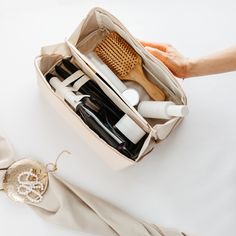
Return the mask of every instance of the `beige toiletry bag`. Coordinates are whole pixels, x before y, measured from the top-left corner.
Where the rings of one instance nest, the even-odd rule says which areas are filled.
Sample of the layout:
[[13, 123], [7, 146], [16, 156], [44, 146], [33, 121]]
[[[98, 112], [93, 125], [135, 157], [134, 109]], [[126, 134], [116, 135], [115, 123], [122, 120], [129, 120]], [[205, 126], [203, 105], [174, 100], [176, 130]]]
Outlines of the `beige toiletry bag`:
[[[93, 67], [86, 55], [94, 50], [98, 42], [102, 40], [108, 32], [115, 31], [129, 43], [142, 58], [143, 62], [143, 70], [148, 79], [157, 85], [165, 93], [167, 101], [171, 101], [179, 105], [186, 105], [187, 101], [185, 94], [178, 82], [171, 72], [167, 69], [165, 65], [149, 53], [129, 32], [113, 15], [101, 8], [93, 8], [68, 40], [60, 44], [43, 47], [41, 51], [41, 55], [35, 59], [35, 64], [37, 73], [38, 83], [42, 93], [56, 110], [60, 116], [64, 117], [67, 122], [72, 125], [74, 130], [82, 137], [87, 140], [87, 142], [101, 158], [105, 160], [113, 169], [121, 169], [127, 167], [136, 163], [147, 157], [156, 145], [170, 134], [183, 118], [175, 117], [168, 120], [150, 119], [143, 118], [138, 112], [136, 108], [131, 106], [124, 100], [119, 92], [106, 76], [99, 77], [99, 68]], [[89, 78], [95, 81], [107, 96], [126, 114], [148, 134], [139, 153], [138, 157], [134, 160], [128, 158], [109, 145], [87, 126], [62, 97], [53, 90], [45, 78], [45, 74], [59, 61], [63, 58], [72, 57], [74, 61]], [[140, 100], [152, 100], [137, 83], [130, 81], [122, 81], [128, 87], [135, 88], [140, 93]], [[69, 81], [64, 81], [64, 86], [68, 85]]]

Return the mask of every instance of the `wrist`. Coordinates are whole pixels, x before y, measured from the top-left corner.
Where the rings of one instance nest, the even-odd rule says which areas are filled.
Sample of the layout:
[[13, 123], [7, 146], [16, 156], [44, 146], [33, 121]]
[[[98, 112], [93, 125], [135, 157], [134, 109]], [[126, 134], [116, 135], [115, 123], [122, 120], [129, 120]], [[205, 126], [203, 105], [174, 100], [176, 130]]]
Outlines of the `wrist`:
[[195, 71], [196, 73], [195, 68], [196, 70], [197, 61], [196, 59], [188, 58], [187, 61], [186, 65], [186, 69], [184, 78], [187, 78], [195, 76]]

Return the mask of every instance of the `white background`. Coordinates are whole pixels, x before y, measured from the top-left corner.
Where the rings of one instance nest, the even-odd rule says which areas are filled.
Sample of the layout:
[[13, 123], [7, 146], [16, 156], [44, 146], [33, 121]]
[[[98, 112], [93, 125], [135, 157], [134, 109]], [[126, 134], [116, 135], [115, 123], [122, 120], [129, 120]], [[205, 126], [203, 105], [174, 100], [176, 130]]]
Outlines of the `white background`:
[[[65, 37], [70, 35], [91, 8], [97, 6], [104, 7], [120, 19], [137, 38], [153, 41], [171, 43], [185, 55], [191, 57], [198, 57], [236, 44], [236, 2], [232, 0], [217, 1], [213, 0], [185, 1], [158, 0], [148, 1], [100, 1], [64, 0], [18, 1], [0, 0], [0, 129], [4, 130], [20, 156], [29, 156], [47, 163], [53, 161], [58, 153], [64, 149], [68, 149], [74, 154], [70, 157], [65, 157], [60, 161], [58, 174], [70, 181], [110, 201], [130, 213], [147, 221], [165, 226], [176, 227], [192, 235], [211, 236], [236, 235], [235, 221], [236, 217], [236, 108], [236, 73], [232, 73], [189, 79], [181, 83], [188, 97], [190, 114], [168, 139], [159, 145], [146, 160], [135, 166], [119, 172], [113, 171], [103, 163], [87, 145], [51, 108], [41, 96], [37, 87], [33, 62], [35, 56], [39, 54], [41, 46], [63, 41]], [[19, 235], [32, 236], [45, 235], [72, 236], [85, 234], [72, 231], [45, 222], [25, 206], [11, 201], [4, 194], [0, 192], [0, 235], [14, 236]]]

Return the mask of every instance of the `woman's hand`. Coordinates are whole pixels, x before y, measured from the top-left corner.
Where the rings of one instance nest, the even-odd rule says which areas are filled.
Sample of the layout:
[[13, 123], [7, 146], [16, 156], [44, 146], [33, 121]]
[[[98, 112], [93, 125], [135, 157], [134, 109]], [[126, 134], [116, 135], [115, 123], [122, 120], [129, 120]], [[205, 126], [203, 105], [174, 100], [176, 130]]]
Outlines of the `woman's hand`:
[[228, 72], [236, 70], [236, 46], [231, 47], [213, 54], [203, 57], [195, 59], [191, 59], [183, 56], [172, 46], [168, 44], [153, 43], [141, 41], [142, 45], [152, 54], [157, 58], [163, 62], [172, 72], [176, 76], [181, 78], [185, 78], [199, 76]]
[[152, 54], [157, 58], [163, 62], [172, 72], [175, 76], [182, 78], [184, 78], [188, 77], [188, 72], [190, 64], [190, 60], [182, 55], [172, 46], [168, 44], [153, 43], [142, 41], [140, 41], [143, 46]]

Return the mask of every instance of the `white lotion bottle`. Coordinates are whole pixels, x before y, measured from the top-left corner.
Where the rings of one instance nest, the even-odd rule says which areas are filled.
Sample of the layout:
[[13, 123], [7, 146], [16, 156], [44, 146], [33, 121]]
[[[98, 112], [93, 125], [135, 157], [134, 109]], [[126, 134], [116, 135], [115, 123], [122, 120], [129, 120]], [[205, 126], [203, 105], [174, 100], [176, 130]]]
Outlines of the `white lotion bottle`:
[[147, 118], [166, 119], [170, 119], [173, 117], [183, 117], [187, 115], [188, 113], [188, 107], [185, 105], [177, 105], [174, 103], [170, 101], [161, 102], [157, 101], [144, 101], [140, 103], [138, 107], [138, 111], [143, 117]]
[[146, 133], [141, 127], [126, 114], [115, 124], [115, 128], [116, 128], [124, 135], [134, 144], [137, 144]]

